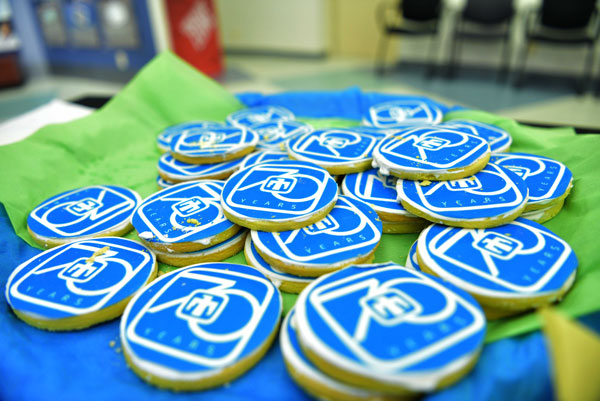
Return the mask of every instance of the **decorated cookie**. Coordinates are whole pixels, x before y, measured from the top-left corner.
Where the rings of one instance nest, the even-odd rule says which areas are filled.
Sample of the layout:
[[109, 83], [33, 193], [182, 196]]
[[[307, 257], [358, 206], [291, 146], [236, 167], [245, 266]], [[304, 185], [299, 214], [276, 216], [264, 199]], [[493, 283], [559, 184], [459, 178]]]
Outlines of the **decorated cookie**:
[[288, 231], [277, 232], [251, 231], [252, 240], [257, 250], [267, 263], [289, 274], [314, 277], [336, 270], [353, 263], [370, 262], [382, 236], [382, 224], [375, 211], [367, 203], [345, 196], [340, 196], [331, 212], [323, 219], [306, 227]]
[[314, 131], [291, 140], [287, 145], [287, 151], [292, 159], [312, 162], [323, 167], [333, 175], [357, 172], [366, 170], [371, 167], [373, 150], [377, 144], [385, 135], [381, 133], [369, 133], [349, 128], [345, 129], [329, 128]]
[[422, 270], [436, 275], [468, 292], [476, 298], [484, 308], [488, 318], [496, 318], [517, 313], [527, 309], [536, 308], [559, 300], [569, 289], [574, 282], [578, 261], [570, 246], [555, 234], [539, 224], [522, 218], [507, 224], [489, 229], [462, 229], [437, 225], [433, 225], [423, 231], [418, 240], [417, 256]]
[[416, 255], [418, 241], [415, 241], [412, 245], [410, 249], [405, 263], [405, 267], [417, 270], [421, 270], [418, 264], [417, 253]]
[[185, 163], [198, 164], [207, 164], [223, 162], [240, 158], [254, 150], [258, 142], [258, 136], [255, 132], [239, 127], [220, 126], [222, 127], [208, 127], [190, 131], [186, 131], [172, 137], [170, 151], [174, 158]]
[[317, 165], [307, 162], [286, 160], [259, 163], [239, 171], [228, 179], [223, 190], [222, 201], [223, 210], [228, 219], [240, 225], [257, 230], [271, 231], [290, 230], [307, 226], [322, 219], [333, 207], [337, 198], [337, 184], [327, 171]]
[[287, 315], [282, 324], [280, 335], [280, 345], [283, 358], [288, 372], [294, 381], [309, 394], [318, 399], [347, 400], [394, 400], [398, 398], [373, 391], [357, 388], [334, 379], [321, 372], [305, 355], [297, 339], [295, 319], [295, 313], [293, 308]]
[[191, 252], [207, 248], [224, 241], [237, 233], [240, 227], [227, 220], [220, 205], [221, 193], [224, 185], [224, 181], [208, 180], [177, 184], [154, 194], [145, 199], [136, 210], [131, 223], [137, 231], [140, 239], [150, 247], [156, 250], [166, 252]]
[[38, 205], [29, 215], [27, 221], [28, 231], [36, 242], [46, 248], [63, 244], [80, 239], [107, 236], [119, 236], [131, 231], [131, 217], [140, 200], [140, 196], [134, 191], [123, 187], [104, 185], [95, 185], [68, 191], [52, 197]]
[[158, 189], [161, 190], [169, 187], [175, 184], [175, 183], [165, 180], [159, 175], [158, 175], [156, 180]]
[[128, 239], [115, 237], [79, 240], [48, 250], [33, 257], [16, 268], [9, 277], [6, 286], [6, 299], [11, 308], [20, 319], [33, 326], [51, 331], [79, 330], [120, 316], [130, 298], [139, 290], [156, 277], [157, 270], [155, 258], [147, 248], [136, 242]]
[[282, 291], [288, 293], [299, 293], [309, 284], [314, 280], [310, 277], [302, 277], [286, 273], [268, 264], [257, 251], [251, 239], [251, 235], [248, 235], [245, 242], [244, 253], [247, 264], [259, 270], [267, 277]]
[[433, 276], [392, 264], [352, 266], [317, 279], [300, 294], [295, 307], [296, 331], [300, 345], [305, 354], [321, 371], [343, 382], [369, 389], [402, 395], [431, 391], [447, 386], [461, 378], [473, 365], [483, 344], [486, 324], [484, 314], [477, 303], [469, 294]]
[[503, 152], [508, 151], [512, 142], [512, 138], [508, 132], [496, 126], [475, 121], [469, 120], [449, 120], [441, 125], [457, 129], [483, 137], [488, 143], [492, 153]]
[[289, 140], [312, 131], [314, 129], [308, 124], [292, 120], [287, 121], [270, 121], [253, 125], [250, 129], [259, 135], [259, 141], [256, 149], [271, 150], [283, 150], [286, 144]]
[[436, 223], [441, 223], [452, 226], [472, 228], [481, 228], [497, 226], [513, 220], [521, 214], [526, 204], [528, 189], [523, 180], [511, 171], [490, 163], [483, 170], [471, 177], [455, 180], [436, 182], [423, 182], [407, 180], [398, 180], [397, 185], [398, 198], [409, 212]]
[[260, 124], [271, 122], [287, 121], [294, 120], [295, 118], [294, 114], [290, 111], [282, 107], [274, 106], [257, 106], [259, 107], [248, 108], [234, 112], [227, 116], [227, 121], [230, 125], [247, 128], [252, 128]]
[[561, 211], [564, 204], [564, 199], [556, 203], [556, 202], [551, 204], [547, 207], [542, 209], [537, 209], [525, 212], [522, 213], [520, 217], [526, 218], [541, 224], [546, 222], [550, 220], [554, 217]]
[[558, 203], [565, 199], [570, 192], [573, 185], [573, 177], [571, 171], [563, 164], [555, 160], [546, 157], [522, 153], [500, 153], [495, 155], [489, 160], [492, 162], [510, 170], [521, 177], [526, 183], [529, 189], [529, 198], [525, 211], [529, 211], [548, 207], [553, 204]]
[[247, 230], [240, 230], [235, 235], [220, 243], [199, 251], [181, 253], [164, 251], [154, 251], [158, 260], [163, 263], [173, 266], [180, 267], [199, 263], [214, 262], [220, 262], [240, 252], [244, 247], [244, 242], [247, 235]]
[[164, 153], [169, 151], [172, 138], [175, 136], [184, 132], [193, 132], [203, 128], [212, 127], [221, 127], [224, 125], [218, 122], [204, 121], [197, 121], [193, 122], [188, 122], [176, 125], [169, 127], [160, 133], [157, 138], [157, 144], [160, 151]]
[[170, 154], [163, 154], [159, 160], [158, 167], [159, 175], [164, 179], [170, 182], [176, 183], [201, 179], [224, 179], [230, 176], [233, 172], [237, 170], [241, 164], [243, 159], [238, 159], [212, 164], [191, 164], [179, 161]]
[[262, 162], [271, 161], [286, 160], [290, 160], [288, 154], [283, 151], [266, 150], [252, 153], [244, 157], [239, 168], [243, 169]]
[[423, 126], [405, 130], [382, 140], [373, 152], [373, 166], [378, 167], [384, 175], [394, 175], [402, 178], [416, 180], [447, 180], [463, 178], [474, 174], [482, 169], [488, 162], [490, 154], [489, 146], [484, 138], [454, 129], [432, 126]]
[[423, 223], [423, 219], [412, 214], [406, 211], [402, 205], [397, 201], [396, 182], [396, 177], [392, 176], [384, 176], [376, 169], [371, 169], [364, 172], [349, 174], [345, 176], [341, 186], [343, 194], [366, 202], [373, 207], [383, 221], [389, 222], [410, 223]]
[[438, 124], [442, 120], [443, 114], [441, 110], [432, 103], [426, 102], [416, 99], [408, 99], [396, 101], [386, 102], [372, 106], [368, 111], [368, 115], [363, 118], [363, 124], [383, 128], [391, 127]]
[[276, 287], [256, 269], [248, 266], [224, 263], [206, 263], [179, 269], [162, 276], [146, 287], [130, 302], [121, 319], [120, 334], [125, 358], [132, 370], [144, 380], [156, 386], [181, 391], [196, 390], [219, 386], [236, 378], [248, 370], [261, 359], [276, 336], [282, 308], [281, 297]]

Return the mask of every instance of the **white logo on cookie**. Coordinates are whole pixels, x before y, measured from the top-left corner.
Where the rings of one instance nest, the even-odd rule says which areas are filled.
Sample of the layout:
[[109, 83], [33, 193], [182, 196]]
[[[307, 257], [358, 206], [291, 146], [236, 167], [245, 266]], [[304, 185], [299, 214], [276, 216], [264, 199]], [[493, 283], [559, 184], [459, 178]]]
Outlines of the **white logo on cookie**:
[[315, 223], [303, 228], [303, 229], [307, 234], [312, 235], [322, 233], [331, 233], [340, 227], [340, 225], [334, 217], [329, 215], [323, 219]]
[[450, 144], [449, 140], [432, 136], [427, 136], [429, 137], [422, 138], [415, 142], [414, 146], [431, 151], [435, 151], [443, 148]]
[[416, 300], [404, 293], [394, 288], [390, 288], [378, 294], [364, 297], [359, 300], [360, 305], [369, 312], [381, 324], [385, 326], [391, 326], [396, 325], [407, 319], [407, 316], [412, 316], [420, 314], [422, 307]]
[[92, 198], [85, 198], [75, 203], [68, 205], [65, 209], [71, 213], [77, 216], [83, 216], [88, 214], [92, 214], [91, 212], [98, 209], [103, 206], [102, 202]]
[[205, 203], [201, 198], [197, 197], [193, 197], [191, 198], [172, 205], [172, 209], [173, 209], [175, 213], [182, 217], [188, 217], [195, 214], [200, 212], [208, 208], [209, 204]]
[[205, 324], [209, 324], [215, 321], [223, 311], [229, 299], [225, 293], [217, 294], [202, 290], [196, 290], [190, 294], [186, 302], [180, 304], [179, 308], [176, 311], [176, 315], [180, 318], [189, 321], [190, 323]]
[[529, 176], [531, 175], [531, 170], [528, 168], [520, 166], [516, 166], [502, 165], [502, 167], [506, 168], [516, 174], [524, 180]]
[[523, 243], [513, 238], [500, 234], [492, 232], [488, 232], [474, 243], [473, 246], [482, 252], [485, 252], [491, 255], [505, 260], [512, 259], [523, 247]]
[[348, 139], [346, 138], [337, 137], [333, 136], [330, 136], [322, 138], [321, 143], [322, 146], [326, 146], [336, 148], [343, 148], [345, 147], [350, 143]]
[[288, 193], [292, 191], [295, 186], [297, 182], [296, 177], [290, 177], [281, 176], [277, 177], [271, 177], [266, 181], [265, 181], [261, 187], [262, 192], [268, 192], [282, 194]]
[[475, 176], [470, 176], [472, 177], [466, 178], [446, 181], [446, 184], [449, 190], [453, 191], [474, 190], [481, 189], [482, 185], [479, 179]]

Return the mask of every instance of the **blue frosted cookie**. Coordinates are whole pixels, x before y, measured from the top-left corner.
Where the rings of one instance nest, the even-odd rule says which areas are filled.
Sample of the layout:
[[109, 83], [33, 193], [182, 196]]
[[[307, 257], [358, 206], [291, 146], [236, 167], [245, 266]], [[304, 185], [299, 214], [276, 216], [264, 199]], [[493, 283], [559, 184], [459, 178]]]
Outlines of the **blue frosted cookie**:
[[415, 128], [410, 128], [383, 139], [375, 149], [373, 153], [373, 166], [378, 167], [384, 175], [392, 175], [407, 179], [418, 180], [446, 180], [463, 178], [474, 174], [484, 168], [490, 157], [489, 146], [484, 138], [455, 129], [445, 128], [441, 126], [422, 126]]
[[140, 200], [140, 196], [134, 191], [123, 187], [108, 185], [96, 185], [68, 191], [54, 196], [39, 204], [29, 215], [27, 219], [28, 231], [36, 242], [46, 248], [63, 244], [80, 239], [107, 236], [118, 236], [123, 235], [131, 230], [131, 217]]
[[392, 101], [378, 104], [370, 107], [368, 113], [363, 119], [363, 124], [380, 128], [437, 124], [442, 121], [443, 114], [439, 107], [432, 103], [417, 99], [407, 99], [403, 100]]
[[121, 319], [120, 334], [125, 358], [132, 370], [144, 380], [156, 386], [181, 391], [196, 390], [218, 386], [231, 381], [248, 370], [261, 359], [276, 336], [282, 309], [281, 297], [276, 287], [263, 275], [252, 267], [226, 263], [206, 263], [180, 269], [162, 276], [146, 287], [130, 302]]
[[283, 150], [287, 142], [292, 139], [312, 131], [314, 129], [308, 124], [292, 120], [287, 121], [270, 121], [253, 125], [250, 129], [259, 135], [259, 141], [257, 145], [257, 149], [262, 150]]
[[293, 308], [285, 318], [282, 324], [279, 338], [282, 355], [288, 372], [294, 381], [309, 394], [318, 399], [353, 400], [379, 400], [394, 399], [394, 397], [376, 391], [372, 391], [361, 389], [339, 381], [321, 372], [305, 355], [298, 341], [296, 330], [295, 317], [295, 312]]
[[420, 267], [419, 266], [416, 252], [417, 250], [417, 245], [418, 241], [415, 241], [409, 250], [405, 264], [406, 267], [409, 268], [421, 271]]
[[191, 132], [196, 131], [199, 129], [210, 127], [221, 127], [224, 125], [218, 122], [206, 121], [193, 121], [179, 124], [171, 126], [167, 128], [160, 133], [157, 138], [157, 144], [160, 151], [164, 153], [169, 151], [172, 138], [177, 135], [183, 132]]
[[208, 127], [195, 130], [185, 131], [172, 137], [170, 147], [170, 152], [174, 158], [185, 163], [196, 164], [210, 164], [223, 162], [240, 158], [252, 152], [255, 148], [258, 142], [258, 136], [255, 132], [239, 127], [221, 126], [219, 127]]
[[250, 234], [246, 239], [244, 250], [244, 253], [247, 264], [257, 269], [272, 281], [274, 285], [278, 287], [282, 291], [288, 293], [299, 293], [309, 284], [314, 280], [310, 277], [302, 277], [286, 273], [268, 264], [262, 257], [252, 242]]
[[222, 201], [223, 210], [228, 219], [238, 224], [252, 229], [268, 231], [288, 230], [306, 226], [322, 219], [333, 207], [337, 198], [337, 184], [326, 170], [312, 163], [288, 160], [282, 160], [259, 163], [238, 171], [228, 179], [223, 190]]
[[174, 183], [203, 179], [224, 179], [228, 177], [240, 167], [243, 159], [239, 159], [211, 164], [191, 164], [180, 161], [176, 159], [170, 154], [163, 154], [159, 160], [158, 165], [158, 171], [160, 176], [165, 180]]
[[18, 266], [9, 276], [6, 286], [6, 300], [17, 316], [30, 325], [47, 330], [58, 331], [82, 329], [120, 316], [131, 297], [139, 290], [156, 277], [157, 267], [154, 255], [145, 247], [137, 242], [128, 239], [115, 237], [79, 240], [46, 251], [37, 255]]
[[440, 225], [433, 225], [423, 231], [418, 240], [417, 256], [422, 270], [436, 275], [470, 293], [480, 302], [489, 318], [496, 318], [513, 314], [557, 301], [569, 290], [575, 279], [578, 261], [570, 246], [562, 239], [541, 225], [526, 219], [521, 218], [499, 227], [484, 229], [462, 229]]
[[507, 152], [512, 144], [512, 138], [508, 132], [496, 126], [475, 121], [469, 120], [451, 120], [441, 124], [444, 126], [457, 129], [483, 137], [488, 143], [492, 153]]
[[389, 226], [396, 228], [395, 233], [420, 232], [429, 222], [408, 212], [404, 208], [397, 200], [396, 183], [396, 177], [392, 176], [384, 176], [376, 169], [371, 169], [364, 172], [349, 174], [344, 177], [341, 188], [343, 194], [368, 203], [377, 213], [382, 220], [384, 233], [393, 232], [388, 230]]
[[296, 119], [294, 115], [290, 110], [277, 106], [259, 106], [240, 110], [232, 113], [227, 116], [226, 121], [233, 126], [248, 128], [252, 128], [260, 124], [271, 122], [288, 121]]
[[512, 171], [523, 179], [529, 188], [529, 198], [525, 210], [528, 211], [539, 209], [546, 208], [561, 202], [567, 197], [571, 190], [573, 185], [573, 176], [570, 170], [562, 163], [553, 159], [541, 156], [523, 153], [502, 153], [493, 155], [490, 161]]
[[[189, 266], [194, 264], [210, 262], [219, 262], [237, 254], [243, 249], [248, 230], [241, 229], [236, 234], [222, 242], [201, 250], [189, 252], [174, 252], [153, 250], [157, 258], [160, 262], [171, 266], [178, 267]], [[161, 270], [160, 274], [173, 270], [168, 268]]]
[[384, 138], [385, 134], [378, 132], [370, 132], [348, 128], [327, 128], [313, 131], [289, 141], [286, 147], [288, 153], [292, 159], [312, 162], [326, 169], [333, 175], [352, 173], [366, 170], [371, 166], [373, 150], [380, 140]]
[[477, 228], [491, 227], [507, 223], [520, 215], [525, 207], [528, 197], [528, 191], [527, 186], [521, 178], [511, 171], [490, 163], [483, 170], [471, 177], [455, 180], [435, 182], [422, 182], [407, 180], [398, 180], [397, 185], [398, 198], [409, 212], [422, 217], [430, 221], [458, 227]]
[[432, 391], [451, 384], [464, 375], [474, 364], [483, 344], [486, 324], [484, 315], [479, 305], [468, 293], [433, 276], [392, 264], [352, 266], [317, 279], [300, 294], [295, 307], [296, 333], [305, 355], [325, 373], [341, 381], [365, 388], [401, 395]]
[[379, 243], [382, 233], [382, 224], [375, 211], [367, 203], [345, 196], [340, 196], [331, 212], [323, 219], [306, 227], [288, 231], [275, 232], [255, 231], [251, 232], [252, 241], [261, 256], [271, 265], [287, 273], [302, 276], [315, 277], [336, 270], [354, 263], [370, 262]]
[[244, 157], [239, 168], [240, 170], [262, 162], [271, 161], [286, 160], [290, 160], [286, 152], [280, 151], [265, 150], [263, 151], [258, 151], [250, 154]]
[[140, 239], [148, 246], [159, 251], [170, 252], [191, 252], [206, 248], [222, 242], [236, 234], [241, 227], [229, 221], [223, 213], [220, 202], [224, 181], [202, 180], [200, 181], [177, 184], [156, 193], [145, 199], [136, 210], [132, 219], [132, 223], [137, 232]]

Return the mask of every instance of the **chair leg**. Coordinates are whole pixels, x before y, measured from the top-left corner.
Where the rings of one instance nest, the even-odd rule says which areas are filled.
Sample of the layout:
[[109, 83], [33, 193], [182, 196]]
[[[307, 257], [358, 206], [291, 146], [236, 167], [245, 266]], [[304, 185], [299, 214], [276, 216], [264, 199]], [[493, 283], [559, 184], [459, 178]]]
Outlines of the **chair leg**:
[[436, 64], [434, 58], [435, 53], [436, 55], [436, 48], [437, 44], [435, 35], [430, 37], [430, 41], [427, 58], [427, 65], [425, 75], [427, 78], [431, 78], [435, 76], [436, 72]]
[[515, 74], [513, 78], [513, 87], [521, 87], [523, 84], [524, 76], [524, 72], [528, 55], [529, 53], [530, 43], [528, 39], [522, 46], [522, 47], [518, 53], [518, 56], [516, 61]]
[[498, 75], [498, 81], [503, 81], [507, 77], [509, 72], [510, 56], [510, 49], [508, 43], [508, 35], [503, 39], [502, 43], [501, 60], [501, 64], [500, 69]]
[[388, 44], [389, 40], [386, 32], [382, 32], [382, 34], [379, 40], [378, 46], [376, 51], [375, 64], [375, 72], [379, 75], [383, 75], [385, 71], [385, 58], [387, 51]]
[[577, 85], [577, 93], [581, 94], [585, 93], [587, 89], [592, 89], [593, 84], [592, 79], [593, 56], [594, 52], [594, 47], [592, 42], [586, 46], [586, 55], [584, 63], [584, 69]]

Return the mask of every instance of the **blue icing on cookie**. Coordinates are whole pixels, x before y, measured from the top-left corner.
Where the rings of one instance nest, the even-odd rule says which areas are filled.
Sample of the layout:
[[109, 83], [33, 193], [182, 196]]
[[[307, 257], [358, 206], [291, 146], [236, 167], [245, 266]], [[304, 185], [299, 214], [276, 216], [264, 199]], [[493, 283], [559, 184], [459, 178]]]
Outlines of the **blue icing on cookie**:
[[315, 278], [297, 276], [283, 272], [268, 264], [258, 252], [251, 239], [251, 236], [247, 236], [244, 251], [247, 263], [261, 271], [265, 275], [273, 280], [280, 281], [290, 281], [308, 283], [312, 282]]
[[222, 205], [228, 212], [242, 218], [253, 218], [270, 221], [285, 221], [290, 219], [299, 218], [314, 214], [334, 202], [337, 197], [337, 184], [326, 170], [312, 163], [288, 160], [271, 161], [253, 165], [237, 172], [228, 179], [223, 190]]
[[288, 121], [270, 121], [253, 125], [250, 129], [259, 135], [259, 141], [257, 145], [257, 149], [267, 149], [280, 150], [282, 145], [283, 145], [289, 140], [312, 131], [312, 127], [308, 124], [292, 120]]
[[528, 204], [532, 204], [548, 202], [561, 197], [570, 189], [573, 177], [571, 171], [563, 164], [555, 160], [546, 157], [523, 153], [500, 153], [492, 156], [490, 161], [512, 171], [523, 179], [529, 188], [529, 197]]
[[255, 147], [258, 141], [258, 136], [255, 132], [247, 130], [245, 128], [223, 126], [219, 127], [209, 127], [191, 131], [185, 131], [172, 137], [170, 148], [171, 153], [177, 154], [189, 157], [207, 157], [237, 152], [249, 147]]
[[450, 220], [465, 220], [482, 219], [498, 217], [512, 212], [522, 206], [527, 200], [527, 187], [524, 181], [513, 172], [493, 164], [489, 164], [482, 170], [473, 176], [456, 180], [434, 182], [424, 187], [417, 181], [399, 179], [397, 183], [398, 199], [409, 204], [435, 218]]
[[244, 169], [258, 163], [269, 161], [286, 160], [290, 160], [288, 154], [282, 151], [265, 150], [252, 153], [244, 157], [239, 168]]
[[242, 159], [238, 159], [219, 163], [209, 164], [191, 164], [180, 161], [176, 159], [170, 154], [163, 154], [159, 160], [158, 165], [159, 172], [174, 180], [186, 181], [196, 179], [208, 178], [225, 174], [230, 174], [238, 168], [242, 164]]
[[387, 264], [383, 265], [352, 266], [322, 277], [302, 292], [296, 304], [297, 331], [301, 343], [322, 358], [335, 365], [382, 382], [400, 384], [414, 390], [432, 390], [442, 378], [465, 367], [483, 344], [486, 323], [482, 310], [474, 299], [464, 291], [435, 277], [413, 270]]
[[483, 229], [461, 229], [438, 225], [432, 225], [422, 233], [419, 239], [418, 251], [424, 263], [439, 276], [472, 293], [493, 296], [504, 296], [512, 294], [538, 294], [559, 290], [572, 277], [577, 267], [577, 258], [567, 243], [542, 225], [523, 218], [519, 218], [514, 221], [498, 227]]
[[180, 124], [175, 125], [167, 128], [158, 135], [157, 140], [158, 146], [164, 153], [170, 150], [171, 141], [174, 136], [186, 131], [196, 131], [199, 129], [209, 127], [220, 127], [224, 125], [218, 122], [204, 121], [197, 121], [193, 122], [188, 122]]
[[121, 321], [120, 334], [126, 351], [134, 364], [142, 363], [145, 369], [161, 377], [174, 380], [196, 380], [220, 374], [222, 369], [235, 364], [258, 350], [270, 337], [278, 325], [282, 307], [280, 294], [273, 284], [258, 271], [248, 266], [225, 263], [206, 263], [179, 269], [156, 279], [139, 294], [128, 306]]
[[388, 170], [398, 169], [418, 172], [423, 171], [437, 171], [444, 172], [444, 170], [465, 168], [474, 164], [489, 152], [489, 146], [483, 138], [456, 130], [437, 126], [427, 126], [423, 127], [410, 128], [382, 140], [374, 151], [374, 158], [380, 168]]
[[165, 189], [175, 184], [165, 180], [159, 175], [157, 177], [157, 184], [161, 189]]
[[262, 253], [294, 265], [300, 264], [305, 267], [326, 265], [330, 266], [345, 261], [367, 255], [375, 249], [381, 238], [382, 232], [382, 224], [374, 210], [367, 203], [345, 196], [340, 196], [331, 212], [323, 219], [311, 225], [295, 230], [276, 232], [252, 231], [251, 236], [255, 245]]
[[381, 127], [408, 126], [434, 124], [441, 122], [443, 116], [442, 112], [435, 104], [416, 99], [407, 99], [381, 103], [370, 107], [368, 113], [363, 119], [363, 123], [370, 126]]
[[241, 110], [229, 114], [226, 119], [229, 124], [236, 126], [250, 128], [266, 122], [287, 121], [296, 119], [293, 113], [287, 109], [277, 106], [260, 106]]
[[[47, 320], [59, 319], [89, 314], [111, 306], [127, 298], [143, 287], [150, 278], [155, 266], [155, 258], [147, 248], [137, 242], [125, 238], [107, 237], [106, 238], [83, 240], [69, 243], [44, 252], [19, 265], [9, 277], [6, 288], [6, 299], [13, 309]], [[103, 253], [99, 254], [102, 249], [107, 247]]]
[[27, 223], [30, 230], [38, 236], [52, 238], [74, 238], [98, 234], [128, 223], [136, 207], [140, 201], [140, 197], [136, 192], [123, 187], [104, 185], [96, 185], [68, 191], [52, 197], [38, 205], [28, 216]]
[[132, 224], [144, 240], [165, 243], [177, 243], [207, 240], [231, 228], [235, 225], [225, 218], [220, 203], [221, 193], [224, 185], [224, 181], [208, 180], [204, 180], [174, 185], [152, 195], [145, 199], [136, 210], [132, 219]]
[[371, 160], [373, 150], [377, 144], [385, 135], [381, 133], [370, 133], [364, 132], [350, 128], [345, 129], [333, 128], [317, 130], [312, 132], [288, 141], [287, 149], [291, 156], [299, 160], [309, 161], [324, 166], [337, 166], [347, 164], [353, 164], [365, 161]]
[[412, 245], [409, 251], [405, 265], [406, 267], [420, 271], [422, 270], [419, 266], [416, 252], [417, 248], [417, 245], [418, 241], [415, 241]]
[[512, 138], [508, 132], [496, 126], [475, 121], [469, 120], [451, 120], [444, 123], [441, 125], [457, 129], [483, 137], [489, 144], [491, 152], [503, 152], [508, 150], [512, 142]]
[[349, 174], [345, 175], [342, 185], [342, 190], [343, 194], [368, 203], [378, 212], [382, 212], [416, 217], [405, 210], [403, 206], [397, 201], [396, 183], [397, 177], [381, 175], [377, 169], [371, 169], [364, 172]]

